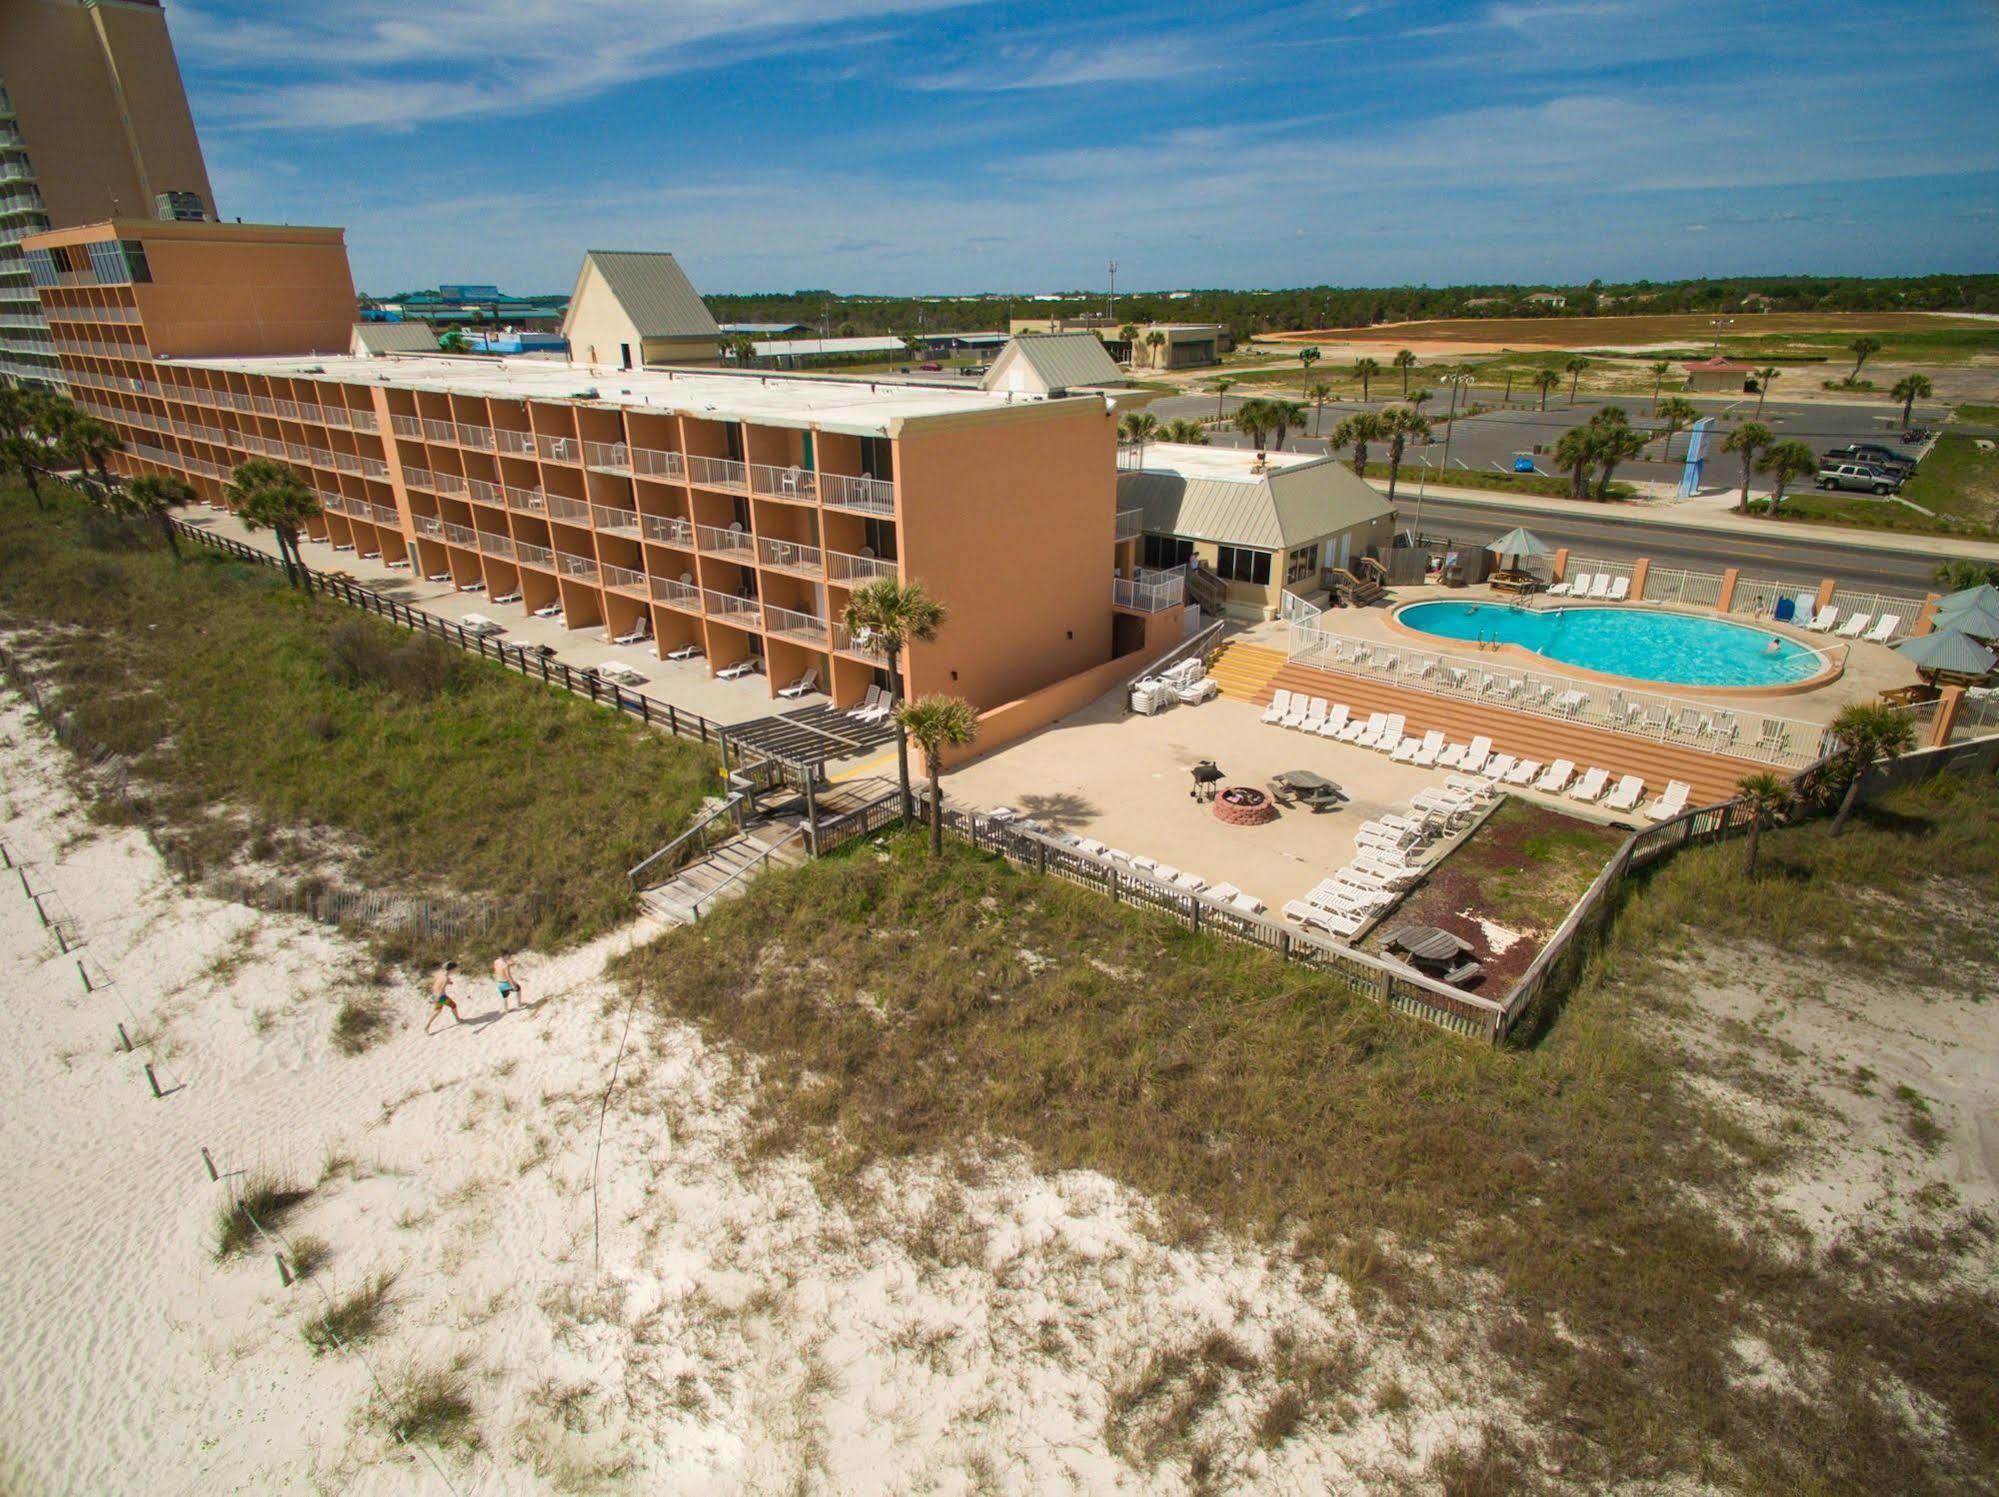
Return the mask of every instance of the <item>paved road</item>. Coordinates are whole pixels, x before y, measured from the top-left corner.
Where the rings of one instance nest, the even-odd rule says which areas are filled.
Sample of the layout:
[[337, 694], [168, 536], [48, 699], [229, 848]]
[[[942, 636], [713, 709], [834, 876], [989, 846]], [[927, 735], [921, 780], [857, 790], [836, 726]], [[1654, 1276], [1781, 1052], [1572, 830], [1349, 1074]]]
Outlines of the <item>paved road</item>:
[[[1428, 496], [1421, 505], [1422, 530], [1476, 543], [1489, 541], [1518, 523], [1551, 545], [1565, 545], [1582, 555], [1618, 561], [1649, 555], [1659, 566], [1711, 571], [1730, 566], [1779, 575], [1783, 580], [1836, 576], [1846, 585], [1919, 596], [1931, 589], [1936, 557], [1916, 551], [1895, 551], [1826, 544], [1792, 529], [1764, 538], [1663, 524], [1635, 525], [1608, 514], [1604, 518], [1559, 516], [1529, 509], [1511, 510], [1502, 505]], [[1414, 497], [1397, 492], [1397, 525], [1408, 529], [1416, 520]], [[1894, 544], [1896, 538], [1884, 537], [1883, 544]]]

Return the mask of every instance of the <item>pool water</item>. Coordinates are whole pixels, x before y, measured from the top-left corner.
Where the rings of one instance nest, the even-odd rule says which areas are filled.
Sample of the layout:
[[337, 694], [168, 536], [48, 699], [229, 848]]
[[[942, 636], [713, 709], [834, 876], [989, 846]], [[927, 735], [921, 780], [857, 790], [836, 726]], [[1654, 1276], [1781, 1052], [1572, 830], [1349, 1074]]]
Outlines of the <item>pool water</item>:
[[1510, 644], [1581, 669], [1659, 683], [1748, 688], [1786, 685], [1810, 678], [1823, 667], [1820, 654], [1772, 631], [1715, 618], [1670, 613], [1641, 607], [1568, 607], [1539, 609], [1446, 600], [1411, 604], [1400, 609], [1395, 618], [1405, 626], [1445, 640]]

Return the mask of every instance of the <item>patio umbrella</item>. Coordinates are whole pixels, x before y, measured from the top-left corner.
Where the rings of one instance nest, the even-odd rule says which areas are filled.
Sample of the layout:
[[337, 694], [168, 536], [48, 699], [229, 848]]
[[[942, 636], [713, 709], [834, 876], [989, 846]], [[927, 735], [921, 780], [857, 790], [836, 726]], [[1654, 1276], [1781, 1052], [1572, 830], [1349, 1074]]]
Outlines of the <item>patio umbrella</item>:
[[1525, 528], [1516, 527], [1485, 547], [1502, 558], [1513, 557], [1525, 558], [1552, 554], [1552, 549]]
[[1990, 671], [1999, 659], [1991, 649], [1956, 629], [1943, 629], [1930, 634], [1907, 639], [1893, 646], [1920, 671], [1978, 678]]
[[1934, 618], [1934, 628], [1939, 631], [1956, 631], [1983, 639], [1999, 638], [1999, 603], [1977, 599], [1952, 606], [1941, 606]]
[[1989, 583], [1981, 583], [1973, 587], [1955, 592], [1940, 599], [1938, 607], [1939, 612], [1953, 611], [1967, 604], [1978, 603], [1999, 607], [1999, 588]]

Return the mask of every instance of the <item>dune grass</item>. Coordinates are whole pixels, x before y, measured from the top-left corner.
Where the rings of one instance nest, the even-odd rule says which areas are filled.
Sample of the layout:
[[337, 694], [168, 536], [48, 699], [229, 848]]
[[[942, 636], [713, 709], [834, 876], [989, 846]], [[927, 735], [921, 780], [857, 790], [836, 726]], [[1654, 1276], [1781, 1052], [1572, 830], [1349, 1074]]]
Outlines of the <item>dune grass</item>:
[[263, 1232], [275, 1233], [289, 1213], [312, 1194], [288, 1178], [270, 1174], [253, 1174], [245, 1178], [233, 1196], [217, 1209], [214, 1233], [216, 1260], [221, 1261], [256, 1248], [263, 1242]]
[[87, 734], [130, 759], [152, 818], [199, 868], [219, 867], [244, 849], [306, 874], [330, 857], [340, 877], [368, 888], [454, 896], [500, 911], [489, 944], [510, 947], [586, 937], [625, 918], [631, 905], [624, 870], [673, 837], [714, 781], [706, 751], [325, 599], [305, 599], [272, 571], [194, 549], [178, 566], [158, 545], [119, 534], [69, 501], [60, 515], [40, 516], [18, 491], [0, 492], [0, 626], [29, 639]]
[[[1666, 963], [1679, 944], [1739, 933], [1811, 956], [1856, 942], [1855, 901], [1899, 898], [1912, 868], [1965, 867], [1954, 893], [1990, 918], [1999, 800], [1989, 786], [1895, 796], [1835, 845], [1815, 826], [1765, 836], [1766, 878], [1742, 889], [1737, 844], [1683, 854], [1631, 900], [1578, 990], [1536, 1049], [1498, 1052], [1443, 1034], [1264, 954], [1216, 942], [955, 846], [933, 860], [913, 834], [761, 880], [741, 899], [622, 961], [657, 1006], [758, 1059], [757, 1149], [816, 1158], [826, 1191], [860, 1193], [864, 1167], [1008, 1139], [1046, 1169], [1098, 1169], [1158, 1201], [1166, 1230], [1194, 1238], [1215, 1226], [1249, 1232], [1347, 1279], [1370, 1317], [1399, 1336], [1428, 1313], [1456, 1317], [1474, 1300], [1501, 1382], [1525, 1404], [1531, 1448], [1493, 1447], [1481, 1459], [1512, 1490], [1557, 1466], [1570, 1484], [1694, 1478], [1744, 1490], [1961, 1490], [1999, 1458], [1999, 1417], [1986, 1394], [1999, 1368], [1999, 1309], [1989, 1291], [1944, 1276], [1923, 1294], [1880, 1276], [1859, 1251], [1823, 1261], [1798, 1253], [1794, 1228], [1770, 1216], [1755, 1187], [1787, 1154], [1678, 1080], [1688, 1063], [1653, 1019], [1682, 979]], [[1751, 1330], [1797, 1364], [1840, 1369], [1808, 1388], [1745, 1380], [1737, 1346]], [[1143, 1405], [1168, 1409], [1216, 1380], [1184, 1368]], [[1178, 1426], [1125, 1422], [1140, 1464], [1153, 1460]], [[1320, 1406], [1270, 1408], [1256, 1438], [1277, 1439]], [[1928, 1428], [1902, 1417], [1911, 1395], [1937, 1416]]]
[[384, 1420], [404, 1441], [475, 1450], [482, 1444], [475, 1420], [475, 1408], [471, 1398], [471, 1381], [464, 1363], [454, 1362], [430, 1366], [413, 1366], [406, 1370], [391, 1389]]
[[323, 1310], [308, 1315], [301, 1324], [302, 1335], [316, 1353], [358, 1344], [370, 1338], [382, 1324], [390, 1306], [395, 1277], [393, 1273], [382, 1271]]

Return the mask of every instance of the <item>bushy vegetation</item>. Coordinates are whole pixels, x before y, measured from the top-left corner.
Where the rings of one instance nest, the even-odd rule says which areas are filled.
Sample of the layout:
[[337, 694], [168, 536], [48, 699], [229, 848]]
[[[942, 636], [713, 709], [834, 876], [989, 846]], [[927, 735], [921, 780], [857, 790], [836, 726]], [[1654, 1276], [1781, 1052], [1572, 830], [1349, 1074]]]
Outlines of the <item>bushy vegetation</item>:
[[265, 1233], [275, 1233], [289, 1213], [310, 1196], [310, 1191], [282, 1176], [260, 1173], [246, 1176], [232, 1197], [217, 1209], [215, 1231], [215, 1257], [222, 1261], [258, 1246]]
[[[868, 1165], [951, 1156], [969, 1140], [1016, 1142], [1044, 1169], [1097, 1169], [1162, 1203], [1167, 1228], [1194, 1238], [1215, 1226], [1250, 1232], [1349, 1280], [1371, 1322], [1398, 1336], [1440, 1314], [1457, 1324], [1469, 1294], [1526, 1417], [1530, 1448], [1488, 1453], [1506, 1491], [1558, 1472], [1571, 1485], [1694, 1480], [1740, 1490], [1968, 1490], [1999, 1460], [1999, 1422], [1988, 1393], [1999, 1368], [1999, 1303], [1941, 1266], [1920, 1287], [1884, 1278], [1862, 1252], [1817, 1257], [1768, 1213], [1757, 1188], [1784, 1146], [1741, 1126], [1680, 1078], [1688, 1063], [1658, 1023], [1677, 945], [1738, 932], [1809, 960], [1859, 944], [1855, 902], [1898, 900], [1924, 868], [1924, 909], [1953, 898], [1989, 923], [1992, 864], [1999, 859], [1999, 795], [1987, 784], [1910, 790], [1866, 810], [1836, 844], [1814, 825], [1767, 832], [1762, 881], [1746, 888], [1736, 844], [1683, 853], [1634, 896], [1578, 990], [1532, 1050], [1496, 1051], [1444, 1034], [1265, 954], [1216, 942], [955, 846], [932, 858], [913, 833], [758, 881], [743, 898], [623, 961], [658, 1007], [758, 1059], [758, 1149], [817, 1158], [826, 1190], [864, 1193]], [[1806, 1388], [1744, 1376], [1738, 1345], [1760, 1336], [1793, 1364], [1838, 1369]], [[1268, 1439], [1339, 1410], [1304, 1393], [1268, 1414]], [[1192, 1388], [1206, 1373], [1192, 1363], [1172, 1375]], [[1158, 1432], [1133, 1430], [1141, 1455]]]
[[390, 1307], [395, 1275], [383, 1271], [323, 1309], [308, 1315], [301, 1325], [303, 1337], [316, 1353], [358, 1344], [370, 1338], [380, 1326]]
[[287, 587], [279, 573], [193, 548], [184, 564], [117, 524], [110, 549], [92, 542], [106, 521], [71, 501], [44, 515], [13, 492], [0, 494], [0, 624], [32, 644], [86, 734], [129, 758], [148, 814], [197, 868], [221, 867], [248, 845], [308, 878], [328, 872], [367, 888], [449, 896], [497, 909], [491, 944], [508, 947], [590, 935], [626, 917], [630, 904], [624, 870], [673, 837], [712, 782], [713, 763], [702, 750], [453, 649]]

